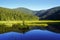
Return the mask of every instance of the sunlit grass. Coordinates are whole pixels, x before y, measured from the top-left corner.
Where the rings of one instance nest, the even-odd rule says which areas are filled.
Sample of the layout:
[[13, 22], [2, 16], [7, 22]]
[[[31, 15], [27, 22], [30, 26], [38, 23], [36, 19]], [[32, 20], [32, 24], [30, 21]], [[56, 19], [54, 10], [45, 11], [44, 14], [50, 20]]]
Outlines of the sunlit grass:
[[47, 24], [27, 24], [27, 26], [41, 26], [45, 27], [49, 25]]
[[33, 26], [48, 26], [48, 23], [55, 23], [53, 22], [57, 23], [55, 22], [60, 22], [60, 20], [41, 20], [39, 21], [0, 21], [0, 24], [4, 24], [10, 26], [12, 26], [14, 24], [18, 24], [18, 23], [22, 25], [23, 25], [24, 22], [24, 25]]

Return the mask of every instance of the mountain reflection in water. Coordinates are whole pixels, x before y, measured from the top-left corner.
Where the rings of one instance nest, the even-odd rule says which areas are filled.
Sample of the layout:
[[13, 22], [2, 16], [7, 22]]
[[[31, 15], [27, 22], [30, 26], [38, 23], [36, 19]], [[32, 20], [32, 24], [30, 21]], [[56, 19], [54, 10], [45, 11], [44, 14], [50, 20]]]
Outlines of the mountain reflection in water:
[[52, 32], [46, 30], [42, 30], [36, 29], [35, 30], [31, 30], [23, 34], [21, 33], [14, 32], [10, 32], [2, 34], [0, 34], [0, 40], [60, 40], [60, 34]]

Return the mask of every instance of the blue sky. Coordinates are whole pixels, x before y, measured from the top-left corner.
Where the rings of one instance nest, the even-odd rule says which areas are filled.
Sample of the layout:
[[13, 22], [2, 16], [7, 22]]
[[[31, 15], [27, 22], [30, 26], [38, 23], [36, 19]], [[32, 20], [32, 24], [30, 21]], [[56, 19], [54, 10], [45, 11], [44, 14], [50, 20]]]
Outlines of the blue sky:
[[11, 8], [23, 7], [33, 10], [39, 10], [48, 9], [53, 7], [60, 6], [60, 0], [0, 0], [0, 7], [4, 7]]

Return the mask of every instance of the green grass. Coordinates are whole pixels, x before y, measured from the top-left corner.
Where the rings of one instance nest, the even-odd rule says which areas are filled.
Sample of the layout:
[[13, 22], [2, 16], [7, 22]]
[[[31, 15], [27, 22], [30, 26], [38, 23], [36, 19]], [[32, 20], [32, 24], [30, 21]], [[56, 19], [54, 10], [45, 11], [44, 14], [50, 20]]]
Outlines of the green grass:
[[[53, 23], [60, 22], [60, 20], [41, 20], [39, 21], [24, 21], [24, 25], [33, 26], [48, 26], [48, 23]], [[4, 24], [10, 26], [12, 26], [14, 24], [18, 24], [18, 23], [22, 25], [23, 25], [23, 21], [0, 21], [0, 24]]]

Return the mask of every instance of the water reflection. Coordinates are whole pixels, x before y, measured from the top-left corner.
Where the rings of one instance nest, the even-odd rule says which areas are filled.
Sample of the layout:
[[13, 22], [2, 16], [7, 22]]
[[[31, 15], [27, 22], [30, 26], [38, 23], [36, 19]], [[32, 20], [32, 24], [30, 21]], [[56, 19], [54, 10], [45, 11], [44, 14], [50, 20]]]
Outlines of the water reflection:
[[24, 34], [24, 38], [22, 39], [29, 40], [60, 40], [60, 34], [58, 34], [45, 30], [32, 30]]
[[35, 30], [31, 30], [23, 34], [21, 33], [14, 32], [10, 32], [2, 34], [0, 34], [0, 40], [60, 40], [60, 34], [52, 32], [46, 30], [42, 30], [36, 29]]
[[56, 25], [54, 24], [49, 24], [49, 26], [28, 26], [19, 24], [15, 24], [11, 26], [8, 26], [4, 24], [1, 24], [0, 27], [0, 34], [9, 32], [13, 31], [14, 32], [24, 33], [30, 30], [39, 29], [44, 30], [48, 30], [52, 32], [59, 33], [60, 33], [60, 25], [59, 27], [57, 23]]

